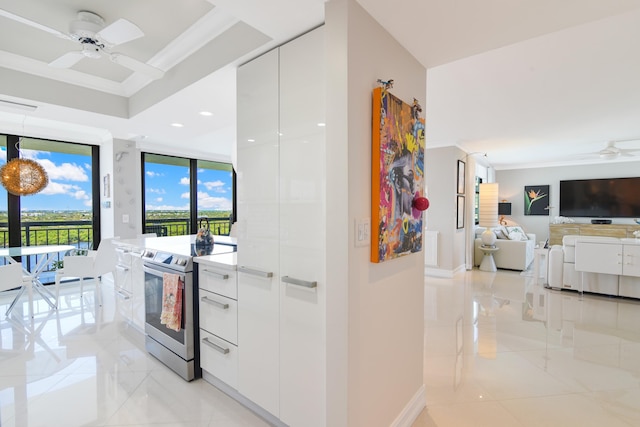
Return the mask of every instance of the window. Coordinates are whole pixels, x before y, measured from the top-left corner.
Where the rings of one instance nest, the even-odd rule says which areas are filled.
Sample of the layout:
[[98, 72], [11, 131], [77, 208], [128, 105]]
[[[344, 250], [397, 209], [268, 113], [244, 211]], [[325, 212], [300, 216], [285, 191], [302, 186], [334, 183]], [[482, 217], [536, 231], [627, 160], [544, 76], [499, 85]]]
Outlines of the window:
[[[100, 241], [99, 196], [95, 201], [93, 195], [98, 193], [96, 189], [99, 184], [99, 150], [97, 146], [8, 135], [0, 135], [1, 165], [19, 156], [37, 161], [46, 170], [49, 180], [48, 185], [40, 192], [27, 196], [19, 196], [8, 193], [4, 187], [0, 187], [0, 243], [4, 247], [61, 244], [73, 245], [80, 249], [96, 248]], [[28, 270], [40, 260], [34, 257], [22, 257]], [[53, 272], [41, 276], [48, 282], [53, 281]]]
[[213, 234], [225, 235], [229, 233], [231, 220], [233, 216], [235, 200], [235, 179], [231, 164], [147, 153], [143, 153], [144, 229], [146, 233], [154, 232], [158, 235], [165, 236], [194, 234], [202, 222], [203, 226], [209, 225]]

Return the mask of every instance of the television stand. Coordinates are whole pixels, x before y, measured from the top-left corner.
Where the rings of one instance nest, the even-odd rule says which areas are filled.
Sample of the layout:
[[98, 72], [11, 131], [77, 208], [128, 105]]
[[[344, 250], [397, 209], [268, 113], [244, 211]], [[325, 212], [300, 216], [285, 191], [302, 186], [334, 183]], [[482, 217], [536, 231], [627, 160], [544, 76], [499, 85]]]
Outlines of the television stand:
[[632, 224], [600, 224], [578, 223], [564, 223], [560, 224], [549, 224], [549, 245], [562, 245], [562, 240], [563, 236], [568, 235], [597, 236], [624, 238], [634, 238], [633, 232], [640, 229], [640, 225]]

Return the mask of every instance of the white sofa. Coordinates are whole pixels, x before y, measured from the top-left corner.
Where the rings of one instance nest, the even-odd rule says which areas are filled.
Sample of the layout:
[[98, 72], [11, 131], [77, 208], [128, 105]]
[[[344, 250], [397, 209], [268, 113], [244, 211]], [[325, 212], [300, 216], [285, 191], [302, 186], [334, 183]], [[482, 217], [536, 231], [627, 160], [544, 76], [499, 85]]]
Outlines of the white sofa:
[[[515, 270], [526, 270], [532, 262], [534, 258], [534, 251], [536, 243], [536, 235], [532, 233], [526, 233], [527, 240], [523, 240], [497, 239], [495, 246], [500, 249], [493, 254], [494, 260], [497, 268]], [[482, 244], [480, 237], [479, 237], [486, 228], [478, 227], [475, 232], [476, 238], [474, 244], [474, 265], [479, 266], [482, 261], [484, 255], [480, 247]]]

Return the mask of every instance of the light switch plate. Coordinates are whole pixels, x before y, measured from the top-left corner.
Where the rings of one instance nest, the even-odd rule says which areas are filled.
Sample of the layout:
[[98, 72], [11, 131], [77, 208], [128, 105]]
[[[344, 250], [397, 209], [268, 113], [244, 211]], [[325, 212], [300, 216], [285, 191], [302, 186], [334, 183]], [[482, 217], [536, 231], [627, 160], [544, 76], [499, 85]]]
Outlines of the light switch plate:
[[370, 222], [370, 218], [361, 218], [355, 220], [354, 235], [355, 247], [365, 247], [370, 245], [370, 235], [371, 231]]

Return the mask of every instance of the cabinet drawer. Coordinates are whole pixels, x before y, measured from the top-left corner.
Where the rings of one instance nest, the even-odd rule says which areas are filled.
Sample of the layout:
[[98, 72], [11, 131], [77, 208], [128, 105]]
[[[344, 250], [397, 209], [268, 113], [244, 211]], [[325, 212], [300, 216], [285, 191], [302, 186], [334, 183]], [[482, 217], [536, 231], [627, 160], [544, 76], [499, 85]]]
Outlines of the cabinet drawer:
[[198, 268], [198, 283], [199, 287], [208, 291], [216, 293], [233, 299], [237, 299], [237, 278], [236, 271], [220, 269], [204, 264], [200, 264]]
[[237, 303], [234, 299], [227, 298], [217, 294], [200, 289], [199, 316], [200, 327], [213, 334], [232, 343], [237, 344], [237, 332], [238, 328], [237, 315]]
[[202, 369], [206, 371], [235, 389], [237, 389], [238, 365], [238, 347], [215, 336], [206, 331], [201, 329], [200, 334], [200, 357]]

